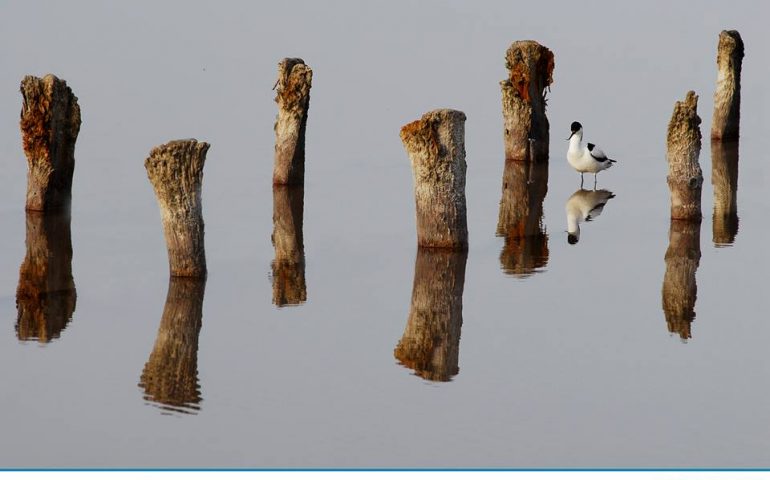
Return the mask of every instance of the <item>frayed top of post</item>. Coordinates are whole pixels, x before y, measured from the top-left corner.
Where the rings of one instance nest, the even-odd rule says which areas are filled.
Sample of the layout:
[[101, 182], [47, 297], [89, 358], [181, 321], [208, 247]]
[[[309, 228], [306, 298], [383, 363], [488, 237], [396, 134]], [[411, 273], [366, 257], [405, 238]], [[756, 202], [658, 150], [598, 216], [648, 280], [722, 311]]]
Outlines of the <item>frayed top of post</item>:
[[[509, 83], [523, 100], [530, 101], [530, 84], [534, 82], [543, 91], [553, 83], [553, 73], [555, 65], [555, 59], [553, 51], [533, 40], [526, 40], [513, 42], [506, 53], [506, 67], [509, 71], [509, 78], [502, 83]], [[534, 60], [534, 70], [523, 61], [526, 56]], [[533, 71], [539, 74], [540, 78], [534, 79], [529, 76]]]
[[275, 100], [278, 104], [280, 109], [284, 110], [301, 117], [306, 113], [312, 81], [313, 71], [301, 58], [285, 58], [278, 64], [279, 70], [279, 74], [278, 79], [274, 87], [276, 94]]
[[670, 145], [684, 135], [693, 135], [697, 136], [697, 145], [700, 150], [701, 138], [700, 126], [701, 120], [697, 113], [698, 96], [692, 90], [687, 92], [685, 100], [676, 102], [670, 122], [668, 126], [667, 143]]

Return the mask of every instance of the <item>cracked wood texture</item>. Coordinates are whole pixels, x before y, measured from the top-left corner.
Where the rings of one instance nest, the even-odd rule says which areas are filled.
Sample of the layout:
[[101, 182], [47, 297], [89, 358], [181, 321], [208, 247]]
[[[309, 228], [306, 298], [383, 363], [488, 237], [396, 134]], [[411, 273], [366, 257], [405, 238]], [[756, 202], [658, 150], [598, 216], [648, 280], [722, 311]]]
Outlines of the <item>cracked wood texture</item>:
[[80, 130], [81, 116], [78, 100], [64, 81], [50, 74], [43, 77], [25, 76], [21, 82], [20, 89], [23, 99], [20, 123], [23, 147], [28, 164], [26, 211], [48, 211], [66, 208], [70, 206], [72, 180], [75, 162], [74, 157], [75, 144]]
[[688, 91], [685, 101], [677, 101], [668, 127], [667, 140], [667, 159], [669, 167], [667, 180], [671, 195], [671, 219], [701, 219], [701, 195], [703, 180], [702, 172], [698, 159], [701, 148], [700, 118], [697, 113], [698, 96], [692, 91]]
[[464, 113], [456, 110], [442, 109], [425, 113], [421, 119], [401, 127], [400, 136], [411, 161], [414, 179], [414, 188], [416, 204], [416, 221], [418, 245], [424, 247], [466, 249], [468, 244], [467, 218], [465, 193], [466, 173], [464, 138], [464, 125], [466, 118]]
[[[533, 158], [537, 161], [547, 161], [549, 152], [549, 124], [546, 114], [546, 91], [553, 82], [553, 73], [555, 62], [553, 53], [546, 47], [535, 41], [515, 41], [506, 52], [506, 66], [510, 76], [505, 80], [501, 81], [505, 152], [506, 160], [527, 161]], [[529, 152], [531, 147], [535, 152]]]
[[415, 264], [414, 279], [409, 316], [403, 335], [394, 351], [395, 358], [404, 366], [414, 370], [416, 375], [431, 381], [448, 381], [459, 372], [459, 348], [462, 322], [462, 303], [467, 255], [467, 251], [459, 251], [418, 248]]
[[276, 136], [273, 178], [273, 185], [302, 185], [304, 181], [305, 161], [305, 136], [313, 74], [312, 69], [299, 58], [286, 58], [279, 62], [275, 101], [278, 105], [278, 112], [274, 128]]
[[712, 141], [711, 145], [712, 159], [712, 179], [714, 204], [712, 220], [712, 235], [713, 243], [717, 246], [726, 246], [734, 243], [739, 227], [739, 222], [737, 202], [738, 178], [738, 164], [739, 146], [737, 141], [731, 142]]
[[662, 289], [662, 305], [669, 332], [680, 336], [684, 342], [691, 337], [691, 324], [695, 317], [695, 305], [697, 297], [696, 274], [701, 256], [700, 239], [701, 220], [678, 220], [672, 219], [670, 224], [669, 237], [669, 245], [665, 255], [666, 269]]
[[739, 136], [740, 110], [740, 86], [742, 62], [744, 55], [744, 44], [738, 31], [722, 31], [719, 36], [717, 59], [718, 73], [717, 83], [714, 98], [714, 108], [711, 131], [711, 138], [715, 140], [738, 140]]
[[205, 277], [207, 273], [204, 244], [204, 224], [202, 216], [201, 194], [203, 175], [203, 169], [209, 144], [192, 139], [172, 141], [168, 143], [154, 148], [145, 162], [145, 168], [158, 200], [167, 248], [171, 275], [185, 277]]
[[304, 303], [307, 299], [303, 234], [303, 206], [304, 189], [300, 186], [273, 186], [273, 231], [271, 238], [275, 252], [275, 257], [271, 265], [273, 288], [273, 304], [280, 307]]

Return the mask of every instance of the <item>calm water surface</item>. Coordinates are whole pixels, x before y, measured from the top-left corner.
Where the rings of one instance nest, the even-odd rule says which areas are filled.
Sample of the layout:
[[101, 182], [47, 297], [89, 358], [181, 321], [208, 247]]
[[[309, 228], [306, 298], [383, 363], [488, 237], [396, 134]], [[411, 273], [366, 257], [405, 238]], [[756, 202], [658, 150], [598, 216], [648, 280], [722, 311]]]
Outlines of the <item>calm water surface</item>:
[[[683, 4], [591, 2], [517, 6], [504, 2], [439, 2], [131, 3], [5, 2], [0, 20], [0, 293], [1, 467], [770, 467], [770, 324], [767, 320], [768, 119], [767, 5], [761, 2]], [[466, 112], [467, 191], [470, 249], [467, 255], [417, 251], [411, 169], [397, 134], [400, 126], [439, 106]], [[738, 28], [746, 44], [740, 146], [711, 149], [706, 138], [700, 158], [705, 177], [702, 224], [670, 224], [664, 136], [675, 101], [696, 90], [705, 134], [710, 130], [717, 36], [723, 28]], [[24, 215], [26, 168], [18, 126], [20, 78], [49, 72], [64, 77], [80, 100], [84, 120], [77, 145], [71, 218]], [[203, 189], [208, 282], [170, 280], [158, 208], [142, 164], [152, 146], [187, 136], [210, 142]], [[499, 83], [505, 76], [504, 52], [512, 41], [530, 37], [550, 47], [556, 55], [555, 81], [550, 95], [551, 157], [548, 171], [504, 163]], [[303, 192], [271, 189], [276, 64], [284, 56], [302, 56], [315, 71], [308, 127], [306, 184]], [[593, 202], [565, 161], [566, 139], [573, 119], [619, 164], [599, 176], [598, 187], [614, 194], [594, 221], [581, 223], [579, 243], [568, 244], [566, 206], [571, 197]], [[729, 209], [736, 188], [737, 214]]]

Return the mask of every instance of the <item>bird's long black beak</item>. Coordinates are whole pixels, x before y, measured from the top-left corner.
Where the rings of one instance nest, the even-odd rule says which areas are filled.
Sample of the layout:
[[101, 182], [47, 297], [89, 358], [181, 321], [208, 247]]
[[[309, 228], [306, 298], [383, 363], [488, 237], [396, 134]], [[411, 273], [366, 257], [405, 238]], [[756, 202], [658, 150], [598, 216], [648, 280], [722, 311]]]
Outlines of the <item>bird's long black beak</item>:
[[572, 132], [571, 135], [565, 140], [570, 140], [571, 138], [576, 132]]

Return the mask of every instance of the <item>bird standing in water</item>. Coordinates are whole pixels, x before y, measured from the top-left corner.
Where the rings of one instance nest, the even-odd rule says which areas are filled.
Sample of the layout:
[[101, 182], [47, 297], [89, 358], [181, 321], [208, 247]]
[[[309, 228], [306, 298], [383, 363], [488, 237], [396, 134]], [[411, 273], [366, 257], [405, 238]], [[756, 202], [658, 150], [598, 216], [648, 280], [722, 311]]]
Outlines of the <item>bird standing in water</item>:
[[582, 189], [575, 192], [567, 201], [565, 207], [568, 225], [567, 230], [569, 244], [575, 244], [579, 241], [580, 233], [580, 228], [579, 224], [584, 221], [588, 222], [593, 220], [601, 214], [607, 202], [616, 196], [611, 192], [604, 189], [591, 191]]
[[601, 171], [611, 167], [616, 161], [607, 157], [607, 155], [598, 147], [591, 143], [583, 144], [583, 129], [581, 123], [574, 121], [571, 125], [571, 134], [568, 139], [569, 145], [567, 156], [568, 163], [576, 170], [581, 173], [581, 189], [583, 185], [583, 173], [594, 173], [595, 177], [594, 188], [596, 188], [596, 175]]

